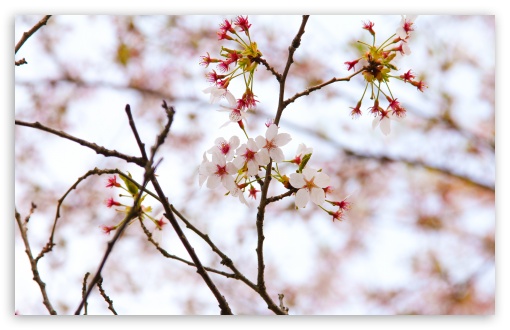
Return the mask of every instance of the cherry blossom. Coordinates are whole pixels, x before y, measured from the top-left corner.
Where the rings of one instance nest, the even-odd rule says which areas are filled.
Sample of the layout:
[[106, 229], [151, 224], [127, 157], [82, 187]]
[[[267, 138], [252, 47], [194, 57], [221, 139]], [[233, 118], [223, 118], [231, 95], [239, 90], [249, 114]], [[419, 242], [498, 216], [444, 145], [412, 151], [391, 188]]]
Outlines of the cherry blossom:
[[212, 161], [208, 161], [204, 154], [204, 159], [199, 169], [199, 184], [202, 185], [207, 179], [207, 187], [211, 189], [218, 187], [221, 183], [227, 190], [231, 191], [235, 191], [237, 186], [232, 175], [236, 173], [237, 171], [236, 167], [231, 163], [227, 163], [225, 157], [220, 153], [216, 152], [212, 154]]
[[221, 126], [222, 127], [234, 122], [238, 122], [246, 119], [247, 116], [245, 111], [242, 110], [238, 108], [238, 103], [235, 98], [231, 93], [227, 93], [225, 97], [229, 103], [229, 106], [225, 106], [221, 105], [222, 109], [217, 110], [220, 112], [229, 112], [229, 121], [228, 121]]
[[322, 205], [325, 200], [325, 193], [323, 189], [329, 185], [330, 179], [328, 175], [306, 166], [301, 173], [292, 173], [289, 178], [290, 184], [295, 188], [299, 189], [296, 194], [295, 201], [296, 208], [304, 208], [310, 200], [317, 205]]
[[256, 140], [257, 146], [262, 149], [259, 152], [260, 157], [263, 164], [268, 164], [271, 158], [276, 162], [281, 162], [284, 160], [284, 156], [283, 151], [279, 148], [285, 145], [291, 140], [291, 136], [287, 133], [282, 133], [278, 134], [278, 126], [274, 124], [271, 124], [266, 131], [265, 138], [261, 136], [257, 136], [255, 142]]
[[380, 108], [379, 115], [375, 117], [372, 123], [372, 128], [374, 129], [378, 127], [379, 126], [381, 130], [382, 133], [387, 136], [391, 131], [391, 122], [394, 121], [401, 121], [400, 117], [390, 116], [390, 110], [384, 110]]
[[411, 31], [414, 31], [413, 26], [414, 22], [417, 17], [417, 15], [402, 15], [402, 18], [398, 28], [397, 29], [396, 33], [398, 37], [403, 40], [410, 36]]
[[305, 155], [313, 153], [313, 148], [307, 148], [305, 144], [301, 143], [298, 147], [295, 158], [290, 162], [294, 163], [298, 165], [302, 163], [301, 162], [303, 158]]
[[215, 146], [209, 149], [207, 152], [211, 154], [215, 152], [218, 152], [224, 155], [226, 159], [226, 161], [230, 161], [234, 158], [234, 154], [235, 150], [239, 145], [240, 143], [240, 139], [236, 136], [232, 136], [229, 140], [228, 142], [222, 137], [217, 138], [215, 141]]
[[258, 152], [260, 148], [257, 145], [254, 139], [250, 138], [246, 143], [241, 145], [236, 151], [236, 157], [233, 161], [233, 163], [238, 169], [242, 169], [246, 166], [247, 173], [249, 176], [253, 176], [257, 174], [259, 170], [259, 167], [268, 163], [264, 162], [262, 158]]
[[235, 183], [231, 190], [230, 188], [229, 190], [230, 192], [233, 197], [238, 197], [241, 203], [245, 204], [245, 205], [249, 206], [248, 202], [247, 201], [244, 196], [242, 189], [236, 184]]
[[221, 88], [215, 85], [213, 85], [203, 90], [203, 92], [207, 94], [211, 94], [210, 97], [210, 103], [212, 104], [217, 102], [222, 98], [224, 97], [228, 99], [234, 96], [225, 88]]

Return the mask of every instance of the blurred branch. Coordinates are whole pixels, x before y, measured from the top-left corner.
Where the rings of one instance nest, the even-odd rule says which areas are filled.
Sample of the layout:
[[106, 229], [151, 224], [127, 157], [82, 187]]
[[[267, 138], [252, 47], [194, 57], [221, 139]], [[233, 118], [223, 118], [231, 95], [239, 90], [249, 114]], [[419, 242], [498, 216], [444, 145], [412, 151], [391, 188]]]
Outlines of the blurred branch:
[[[21, 80], [17, 80], [16, 84], [27, 86], [41, 86], [42, 84], [46, 84], [53, 86], [59, 83], [65, 83], [74, 85], [78, 88], [89, 89], [101, 88], [118, 90], [123, 91], [127, 90], [134, 91], [139, 93], [159, 100], [164, 99], [168, 100], [172, 102], [176, 101], [177, 99], [174, 95], [170, 94], [163, 90], [154, 89], [138, 85], [133, 85], [129, 84], [125, 85], [106, 81], [85, 81], [66, 73], [64, 73], [62, 78], [52, 79], [34, 79], [29, 81]], [[198, 97], [189, 96], [183, 98], [179, 96], [178, 101], [196, 102], [200, 101]]]
[[493, 192], [495, 191], [495, 185], [490, 183], [482, 182], [467, 175], [456, 172], [455, 171], [444, 166], [440, 166], [428, 163], [429, 162], [403, 157], [391, 156], [360, 151], [352, 149], [344, 145], [327, 135], [318, 133], [318, 132], [310, 128], [292, 123], [293, 122], [285, 122], [285, 125], [315, 137], [330, 144], [336, 148], [341, 150], [349, 156], [362, 159], [373, 159], [382, 162], [386, 162], [403, 163], [410, 166], [422, 168], [440, 173], [458, 179], [476, 187]]
[[27, 225], [30, 217], [34, 210], [36, 206], [32, 202], [32, 206], [29, 214], [26, 218], [24, 222], [20, 219], [22, 218], [15, 208], [15, 218], [19, 228], [21, 237], [22, 237], [25, 247], [25, 251], [29, 259], [33, 276], [33, 280], [37, 283], [40, 289], [43, 299], [43, 303], [51, 315], [56, 315], [57, 313], [53, 308], [50, 302], [45, 288], [46, 284], [42, 280], [39, 274], [37, 266], [37, 261], [33, 257], [28, 239], [27, 232]]
[[23, 33], [22, 37], [21, 38], [18, 42], [15, 47], [15, 55], [18, 51], [29, 38], [38, 30], [43, 26], [46, 25], [47, 22], [51, 16], [52, 15], [46, 15], [36, 24], [28, 31]]
[[116, 157], [124, 160], [131, 163], [134, 163], [144, 168], [146, 161], [141, 158], [129, 156], [121, 153], [115, 150], [110, 150], [91, 142], [77, 138], [66, 133], [62, 131], [58, 131], [43, 125], [38, 122], [30, 123], [18, 120], [14, 120], [16, 125], [29, 127], [37, 129], [48, 132], [63, 138], [67, 139], [94, 150], [97, 154], [101, 154], [106, 157]]

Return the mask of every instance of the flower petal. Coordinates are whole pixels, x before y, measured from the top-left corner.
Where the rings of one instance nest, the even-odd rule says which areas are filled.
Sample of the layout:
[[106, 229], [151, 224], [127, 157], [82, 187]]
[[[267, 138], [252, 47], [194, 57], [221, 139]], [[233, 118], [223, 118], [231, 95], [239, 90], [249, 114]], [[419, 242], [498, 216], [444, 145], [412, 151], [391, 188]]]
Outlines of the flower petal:
[[266, 136], [265, 134], [267, 140], [273, 140], [276, 136], [278, 133], [278, 126], [274, 124], [273, 124], [269, 126], [266, 132]]
[[289, 181], [293, 188], [301, 188], [306, 185], [306, 183], [304, 179], [303, 174], [299, 173], [291, 173], [289, 177]]
[[308, 191], [305, 189], [300, 189], [296, 194], [295, 199], [295, 203], [296, 207], [301, 208], [307, 207], [306, 206], [310, 197]]
[[317, 170], [309, 167], [305, 167], [302, 171], [302, 173], [305, 179], [309, 181], [317, 174]]
[[391, 129], [390, 123], [391, 121], [390, 119], [385, 117], [381, 120], [380, 127], [381, 130], [384, 135], [388, 135], [390, 133]]
[[207, 181], [207, 188], [212, 189], [218, 187], [221, 182], [220, 178], [216, 175], [212, 174], [214, 175], [209, 176], [208, 180]]
[[320, 172], [318, 172], [315, 176], [314, 183], [320, 188], [324, 188], [328, 186], [330, 181], [330, 179], [328, 175], [324, 173]]
[[273, 143], [280, 147], [285, 145], [292, 140], [290, 134], [286, 133], [279, 133], [274, 139]]
[[324, 203], [325, 199], [325, 193], [323, 189], [314, 187], [314, 188], [311, 189], [310, 195], [312, 202], [316, 204], [317, 205], [321, 205]]
[[255, 140], [258, 148], [263, 148], [266, 144], [266, 140], [265, 138], [261, 136], [257, 136]]
[[239, 137], [238, 137], [234, 135], [229, 140], [229, 144], [231, 149], [235, 149], [240, 145], [240, 141]]
[[269, 154], [267, 150], [268, 149], [262, 149], [257, 153], [259, 160], [259, 164], [262, 165], [266, 165], [269, 163], [270, 159]]
[[280, 148], [274, 148], [272, 149], [271, 149], [269, 154], [274, 161], [278, 163], [284, 161], [285, 158], [283, 152]]

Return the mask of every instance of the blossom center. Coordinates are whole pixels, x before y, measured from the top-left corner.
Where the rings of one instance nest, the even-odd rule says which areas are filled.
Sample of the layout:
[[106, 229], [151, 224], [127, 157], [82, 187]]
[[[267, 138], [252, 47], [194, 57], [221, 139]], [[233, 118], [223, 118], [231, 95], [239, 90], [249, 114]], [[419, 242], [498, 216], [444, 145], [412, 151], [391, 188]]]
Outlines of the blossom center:
[[244, 155], [243, 155], [244, 157], [247, 161], [254, 160], [255, 154], [257, 154], [253, 151], [249, 149], [246, 149], [246, 151]]
[[223, 176], [228, 174], [226, 167], [226, 165], [224, 166], [216, 165], [217, 167], [217, 171], [214, 173], [218, 176], [223, 177]]
[[230, 148], [230, 145], [228, 143], [224, 142], [222, 142], [219, 147], [222, 153], [225, 155], [229, 152]]

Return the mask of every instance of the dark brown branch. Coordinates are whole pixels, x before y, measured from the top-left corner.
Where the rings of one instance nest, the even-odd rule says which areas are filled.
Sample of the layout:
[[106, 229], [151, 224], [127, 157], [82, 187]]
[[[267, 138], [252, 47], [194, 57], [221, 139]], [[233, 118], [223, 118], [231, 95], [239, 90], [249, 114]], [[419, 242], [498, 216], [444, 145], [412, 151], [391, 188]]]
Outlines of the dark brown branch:
[[139, 147], [143, 159], [147, 159], [148, 158], [145, 150], [145, 146], [143, 142], [141, 140], [135, 125], [129, 104], [127, 104], [125, 108], [125, 111], [128, 117], [130, 127], [135, 137], [137, 144]]
[[[87, 278], [91, 275], [89, 274], [91, 273], [87, 272], [84, 277], [82, 287], [82, 299], [85, 299], [87, 284]], [[87, 315], [88, 313], [87, 311], [88, 303], [85, 303], [84, 306], [84, 315]]]
[[122, 159], [130, 163], [134, 163], [144, 168], [146, 163], [142, 158], [129, 156], [121, 153], [115, 150], [110, 150], [96, 144], [75, 137], [68, 134], [64, 132], [53, 129], [43, 125], [38, 122], [30, 123], [18, 120], [15, 120], [15, 124], [20, 126], [24, 126], [34, 128], [51, 133], [58, 136], [72, 141], [89, 148], [93, 150], [98, 154], [100, 154], [106, 157], [114, 157]]
[[[140, 224], [143, 230], [147, 237], [149, 242], [153, 244], [156, 248], [163, 256], [167, 258], [176, 260], [186, 264], [193, 267], [197, 267], [194, 263], [184, 259], [171, 254], [166, 251], [165, 249], [161, 248], [159, 244], [152, 238], [152, 234], [150, 232], [143, 223], [143, 221], [139, 221]], [[210, 267], [203, 267], [209, 272], [210, 272], [218, 274], [224, 276], [228, 278], [236, 278], [235, 274], [223, 272]]]
[[102, 286], [103, 279], [101, 276], [98, 282], [97, 281], [97, 286], [101, 295], [103, 298], [108, 304], [108, 309], [110, 309], [114, 315], [118, 315], [113, 306], [113, 302], [109, 297], [104, 290]]
[[274, 68], [269, 65], [265, 59], [261, 58], [254, 58], [254, 61], [265, 66], [267, 69], [269, 71], [275, 76], [278, 82], [281, 82], [282, 78], [282, 75], [275, 70]]
[[260, 290], [259, 286], [255, 284], [244, 276], [235, 266], [232, 260], [219, 249], [210, 239], [208, 235], [203, 233], [195, 227], [179, 212], [175, 209], [173, 205], [170, 205], [173, 211], [186, 225], [186, 227], [190, 229], [203, 239], [211, 248], [221, 259], [221, 263], [232, 270], [234, 273], [233, 279], [234, 278], [241, 281], [247, 285], [261, 296], [266, 303], [268, 304], [269, 308], [277, 314], [284, 314], [274, 308], [274, 303], [269, 296], [265, 290]]
[[[108, 242], [106, 251], [93, 279], [87, 291], [85, 296], [80, 303], [80, 304], [75, 312], [75, 315], [79, 315], [84, 303], [85, 303], [93, 288], [101, 277], [101, 273], [112, 250], [116, 243], [127, 226], [132, 220], [140, 216], [141, 212], [140, 205], [140, 200], [142, 195], [142, 191], [141, 189], [134, 199], [133, 204], [126, 216], [121, 226], [117, 230], [114, 237]], [[142, 186], [145, 187], [150, 179], [154, 177], [154, 173], [156, 169], [157, 165], [153, 167], [152, 166], [153, 163], [152, 160], [144, 162], [146, 163], [144, 174], [144, 178]]]
[[300, 27], [289, 48], [289, 53], [286, 65], [279, 82], [280, 83], [279, 98], [278, 108], [274, 123], [278, 126], [282, 113], [285, 108], [284, 99], [285, 85], [286, 79], [290, 69], [291, 64], [294, 62], [293, 56], [295, 52], [300, 45], [301, 41], [301, 38], [305, 31], [305, 27], [309, 17], [309, 15], [303, 15], [302, 22]]
[[43, 26], [47, 24], [47, 22], [51, 16], [52, 15], [46, 15], [35, 25], [28, 31], [23, 33], [22, 37], [21, 38], [18, 42], [15, 47], [15, 55], [18, 51], [29, 38], [38, 30]]
[[350, 81], [351, 78], [355, 76], [364, 71], [364, 68], [362, 68], [359, 70], [347, 77], [341, 78], [335, 78], [335, 77], [325, 82], [311, 87], [302, 92], [296, 94], [284, 102], [284, 107], [288, 106], [289, 104], [293, 102], [300, 97], [307, 95], [308, 95], [313, 92], [333, 83], [343, 81]]
[[134, 182], [130, 177], [117, 169], [107, 169], [101, 170], [97, 168], [92, 169], [94, 170], [90, 170], [81, 177], [80, 176], [77, 180], [66, 192], [57, 202], [57, 206], [56, 213], [51, 233], [48, 241], [35, 260], [37, 262], [48, 252], [52, 251], [53, 246], [55, 246], [54, 237], [58, 220], [60, 217], [60, 211], [62, 204], [71, 191], [77, 188], [80, 183], [87, 178], [92, 175], [115, 174], [121, 175], [131, 181]]
[[[151, 175], [150, 180], [160, 200], [165, 211], [164, 215], [169, 221], [191, 258], [196, 267], [197, 271], [218, 301], [220, 309], [222, 315], [232, 315], [232, 312], [224, 296], [222, 296], [218, 289], [212, 281], [197, 255], [179, 225], [171, 210], [169, 202], [155, 175]], [[144, 159], [148, 164], [152, 163], [152, 160], [157, 150], [164, 142], [168, 134], [175, 112], [173, 107], [168, 107], [164, 100], [162, 106], [165, 109], [168, 119], [167, 123], [162, 131], [158, 136], [154, 145], [151, 149], [151, 160]]]
[[293, 188], [288, 191], [280, 195], [275, 196], [267, 198], [267, 204], [278, 201], [286, 197], [290, 196], [299, 190], [297, 189]]
[[[258, 291], [261, 296], [268, 304], [268, 308], [276, 314], [280, 315], [285, 314], [272, 300], [269, 296], [266, 289], [264, 276], [265, 266], [263, 248], [263, 243], [265, 239], [263, 229], [265, 213], [265, 209], [268, 204], [268, 199], [267, 195], [269, 186], [271, 181], [272, 161], [272, 159], [266, 167], [266, 171], [263, 185], [261, 188], [261, 199], [258, 208], [256, 220], [257, 236], [257, 245], [256, 249], [258, 269], [257, 276], [257, 283]], [[300, 46], [301, 38], [305, 31], [305, 27], [309, 17], [309, 15], [303, 15], [302, 22], [300, 27], [289, 48], [289, 53], [286, 65], [279, 81], [279, 97], [278, 106], [274, 122], [274, 124], [278, 125], [282, 114], [286, 106], [284, 102], [285, 84], [291, 65], [294, 61], [293, 56], [298, 47]]]
[[28, 62], [26, 62], [25, 58], [23, 58], [17, 61], [15, 61], [15, 66], [19, 66], [24, 64], [28, 64]]
[[[27, 235], [27, 229], [26, 227], [30, 214], [25, 221], [25, 222], [22, 221], [19, 213], [15, 209], [15, 218], [17, 222], [20, 232], [23, 241], [25, 246], [25, 251], [29, 259], [33, 276], [33, 280], [37, 283], [40, 289], [43, 299], [43, 303], [51, 315], [56, 315], [57, 313], [52, 306], [50, 302], [45, 288], [46, 284], [42, 280], [39, 273], [36, 260], [33, 257]], [[33, 205], [30, 213], [32, 213], [35, 205]]]

